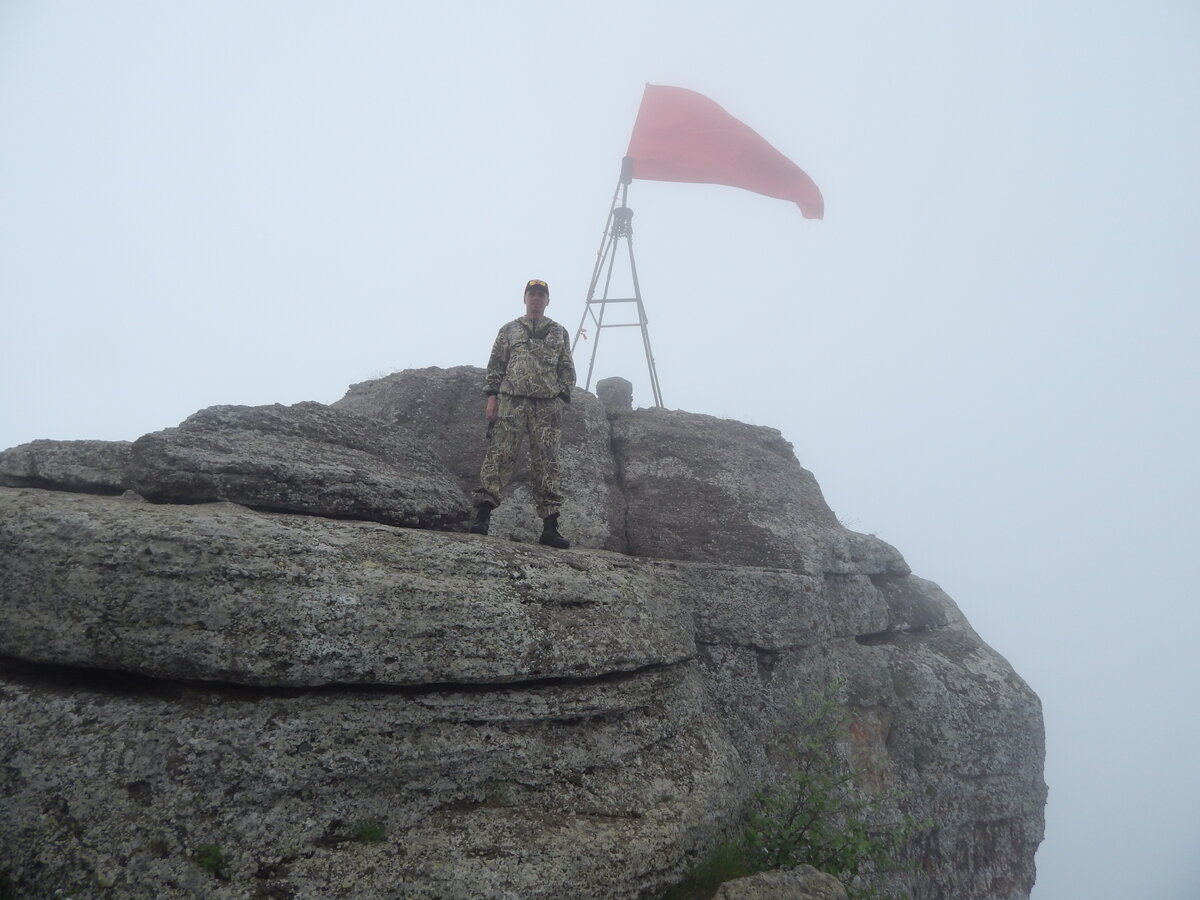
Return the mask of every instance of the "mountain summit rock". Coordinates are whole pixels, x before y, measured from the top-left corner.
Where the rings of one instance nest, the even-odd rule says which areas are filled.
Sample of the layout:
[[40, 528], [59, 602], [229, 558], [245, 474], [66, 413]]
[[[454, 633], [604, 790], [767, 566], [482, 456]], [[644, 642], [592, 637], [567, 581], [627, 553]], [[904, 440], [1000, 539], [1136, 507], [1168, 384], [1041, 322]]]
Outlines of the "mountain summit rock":
[[521, 473], [485, 538], [464, 533], [484, 443], [480, 368], [408, 370], [352, 387], [337, 403], [212, 408], [135, 442], [39, 441], [0, 452], [0, 868], [17, 895], [116, 898], [652, 898], [669, 888], [740, 815], [755, 790], [781, 779], [808, 700], [834, 688], [851, 722], [844, 751], [870, 790], [899, 798], [895, 811], [934, 823], [909, 849], [918, 869], [893, 875], [882, 886], [922, 900], [1028, 899], [1044, 823], [1043, 732], [1039, 699], [935, 584], [915, 576], [893, 546], [842, 527], [778, 430], [683, 412], [605, 404], [578, 389], [564, 421], [562, 526], [576, 548], [562, 553], [537, 546], [537, 522]]

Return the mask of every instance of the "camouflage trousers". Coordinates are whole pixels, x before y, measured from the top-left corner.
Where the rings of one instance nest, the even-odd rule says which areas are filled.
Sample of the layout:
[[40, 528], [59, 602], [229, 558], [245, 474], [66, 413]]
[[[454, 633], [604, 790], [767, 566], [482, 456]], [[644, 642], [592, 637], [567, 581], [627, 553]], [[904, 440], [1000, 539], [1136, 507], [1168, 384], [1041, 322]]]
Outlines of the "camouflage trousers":
[[479, 488], [474, 493], [475, 502], [489, 501], [499, 507], [502, 489], [512, 480], [516, 456], [525, 437], [529, 439], [531, 482], [538, 516], [542, 518], [558, 512], [562, 500], [558, 465], [563, 401], [557, 398], [541, 399], [500, 394], [498, 402], [498, 414], [492, 436], [481, 467]]

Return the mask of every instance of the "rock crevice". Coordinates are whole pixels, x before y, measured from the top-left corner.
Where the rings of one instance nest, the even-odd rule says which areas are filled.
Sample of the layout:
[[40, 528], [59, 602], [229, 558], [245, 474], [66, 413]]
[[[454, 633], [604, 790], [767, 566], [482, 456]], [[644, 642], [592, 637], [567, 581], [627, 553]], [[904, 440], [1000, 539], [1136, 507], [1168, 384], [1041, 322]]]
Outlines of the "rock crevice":
[[45, 662], [35, 663], [19, 657], [0, 654], [0, 670], [6, 678], [34, 687], [40, 686], [49, 689], [85, 688], [89, 690], [108, 690], [116, 695], [123, 693], [178, 696], [186, 691], [194, 695], [207, 694], [235, 700], [239, 698], [252, 702], [265, 697], [297, 697], [307, 695], [329, 695], [358, 692], [372, 694], [393, 694], [403, 697], [446, 694], [484, 694], [514, 690], [600, 686], [654, 675], [694, 661], [692, 656], [675, 662], [649, 664], [636, 669], [608, 671], [592, 677], [557, 677], [508, 682], [449, 682], [403, 685], [370, 682], [360, 683], [341, 682], [306, 686], [253, 685], [230, 681], [204, 681], [166, 678], [129, 671]]

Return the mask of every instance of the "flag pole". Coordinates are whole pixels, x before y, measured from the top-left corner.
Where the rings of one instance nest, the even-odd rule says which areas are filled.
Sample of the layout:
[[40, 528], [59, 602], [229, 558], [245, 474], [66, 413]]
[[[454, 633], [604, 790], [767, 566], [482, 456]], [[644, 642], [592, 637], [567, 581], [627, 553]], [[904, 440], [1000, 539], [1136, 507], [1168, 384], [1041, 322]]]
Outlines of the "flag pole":
[[[647, 328], [648, 322], [642, 300], [632, 244], [632, 210], [627, 206], [628, 189], [632, 179], [633, 158], [627, 156], [622, 161], [621, 175], [616, 188], [600, 245], [581, 320], [572, 344], [573, 353], [585, 331], [584, 326], [590, 316], [596, 327], [585, 385], [585, 391], [590, 388], [601, 333], [603, 329], [617, 327], [637, 327], [641, 330], [651, 389], [655, 406], [663, 407], [661, 392]], [[622, 238], [626, 243], [634, 293], [633, 297], [614, 298], [609, 296], [616, 255], [616, 245]], [[603, 321], [608, 303], [636, 303], [637, 321], [616, 323]], [[598, 299], [596, 295], [602, 272], [604, 276], [603, 292]]]

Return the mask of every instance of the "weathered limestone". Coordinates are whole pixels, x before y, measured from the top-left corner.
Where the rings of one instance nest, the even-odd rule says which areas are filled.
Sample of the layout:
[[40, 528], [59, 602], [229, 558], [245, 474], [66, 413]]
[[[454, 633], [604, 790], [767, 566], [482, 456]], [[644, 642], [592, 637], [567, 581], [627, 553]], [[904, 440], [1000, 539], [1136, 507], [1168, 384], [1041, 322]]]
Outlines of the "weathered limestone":
[[[352, 386], [332, 407], [368, 417], [398, 431], [422, 435], [437, 461], [454, 474], [466, 495], [479, 486], [479, 472], [486, 447], [483, 386], [485, 370], [462, 365], [451, 369], [432, 368], [406, 371]], [[626, 551], [624, 498], [617, 483], [616, 464], [611, 454], [609, 427], [603, 406], [591, 395], [577, 389], [564, 415], [560, 464], [563, 487], [562, 526], [574, 546]], [[523, 453], [519, 459], [509, 498], [492, 514], [490, 534], [536, 544], [542, 525], [534, 513], [532, 495], [528, 486], [528, 465]]]
[[284, 687], [336, 684], [416, 685], [494, 683], [617, 675], [649, 666], [676, 664], [695, 655], [690, 612], [681, 597], [681, 580], [671, 572], [614, 555], [532, 555], [527, 545], [301, 516], [267, 516], [230, 503], [182, 506], [31, 490], [0, 492], [0, 540], [23, 551], [0, 559], [6, 601], [0, 611], [0, 653], [27, 660], [138, 672], [159, 678]]
[[[670, 885], [739, 812], [755, 787], [781, 776], [805, 701], [835, 685], [852, 721], [846, 752], [869, 790], [905, 795], [893, 813], [933, 820], [935, 829], [910, 848], [922, 868], [883, 885], [921, 900], [1027, 899], [1042, 831], [1042, 727], [1038, 699], [935, 585], [911, 575], [900, 554], [882, 541], [843, 530], [777, 431], [674, 411], [611, 411], [579, 391], [566, 419], [584, 549], [566, 551], [458, 533], [484, 440], [477, 369], [406, 372], [353, 388], [338, 406], [218, 407], [129, 445], [38, 442], [0, 454], [0, 594], [0, 841], [12, 882], [27, 893], [114, 898], [385, 897], [648, 898]], [[225, 861], [215, 877], [194, 860], [203, 844], [219, 844]], [[378, 845], [354, 839], [360, 822], [382, 822], [387, 836]], [[516, 489], [511, 534], [532, 515]], [[412, 519], [446, 531], [395, 527]]]
[[712, 900], [846, 900], [847, 895], [844, 886], [830, 875], [818, 871], [810, 866], [799, 866], [791, 869], [763, 873], [727, 882], [720, 887]]
[[441, 528], [455, 526], [467, 515], [468, 505], [447, 471], [433, 460], [428, 450], [414, 437], [318, 403], [302, 403], [287, 407], [278, 405], [257, 407], [217, 406], [196, 413], [178, 427], [148, 435], [133, 443], [128, 482], [136, 492], [155, 500], [189, 503], [226, 500], [259, 508], [371, 520], [410, 527]]
[[[16, 668], [6, 670], [0, 702], [6, 725], [0, 744], [5, 758], [3, 835], [13, 880], [32, 896], [63, 895], [112, 898], [385, 897], [629, 897], [677, 868], [681, 848], [701, 842], [718, 817], [732, 814], [737, 756], [707, 720], [695, 668], [680, 665], [629, 678], [572, 684], [537, 683], [489, 691], [446, 685], [417, 690], [350, 689], [263, 691]], [[225, 862], [219, 879], [197, 867], [199, 848], [218, 844]], [[379, 822], [387, 836], [378, 846], [355, 840], [357, 826]]]
[[101, 441], [87, 440], [65, 441], [39, 440], [0, 452], [0, 486], [21, 487], [42, 487], [104, 493], [120, 493], [128, 488], [127, 472], [132, 444], [127, 441]]
[[641, 556], [726, 562], [741, 565], [781, 567], [816, 573], [905, 574], [909, 571], [900, 554], [880, 540], [844, 530], [826, 504], [814, 477], [799, 465], [788, 442], [775, 430], [702, 415], [654, 408], [616, 416], [613, 421], [613, 452], [617, 459], [628, 508], [626, 529], [631, 553]]

